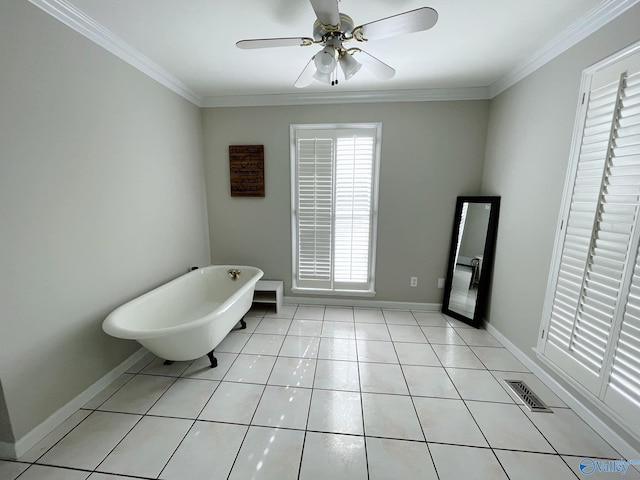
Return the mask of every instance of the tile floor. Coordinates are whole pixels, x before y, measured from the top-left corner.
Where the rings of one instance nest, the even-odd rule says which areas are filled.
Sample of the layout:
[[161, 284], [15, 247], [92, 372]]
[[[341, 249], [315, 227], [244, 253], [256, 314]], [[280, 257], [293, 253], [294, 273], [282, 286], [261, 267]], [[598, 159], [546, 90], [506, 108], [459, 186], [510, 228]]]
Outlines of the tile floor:
[[[8, 480], [157, 478], [166, 479], [395, 479], [536, 479], [615, 478], [613, 474], [582, 475], [579, 465], [582, 458], [620, 459], [617, 453], [485, 330], [476, 330], [436, 312], [286, 305], [279, 314], [255, 307], [246, 318], [248, 329], [233, 331], [216, 349], [219, 367], [210, 370], [207, 358], [165, 366], [162, 360], [148, 355], [16, 462], [0, 461], [0, 478]], [[528, 412], [503, 385], [502, 379], [523, 379], [554, 410], [553, 414]], [[629, 470], [623, 478], [640, 479], [638, 470]]]

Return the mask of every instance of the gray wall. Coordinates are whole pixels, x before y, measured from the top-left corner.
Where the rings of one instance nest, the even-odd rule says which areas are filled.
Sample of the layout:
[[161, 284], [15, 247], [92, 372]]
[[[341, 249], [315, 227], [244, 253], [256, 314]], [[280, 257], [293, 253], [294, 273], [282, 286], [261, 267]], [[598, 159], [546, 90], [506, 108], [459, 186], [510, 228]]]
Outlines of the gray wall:
[[[2, 230], [0, 241], [0, 377], [15, 439], [20, 438], [139, 349], [135, 342], [114, 339], [101, 332], [101, 321], [115, 307], [134, 296], [187, 271], [189, 266], [210, 262], [202, 152], [202, 135], [200, 110], [25, 1], [9, 1], [0, 3], [0, 223]], [[10, 432], [4, 430], [0, 441], [11, 442]]]
[[488, 318], [491, 324], [527, 355], [534, 357], [532, 350], [537, 341], [562, 195], [568, 163], [582, 70], [630, 44], [640, 40], [640, 4], [627, 12], [491, 101], [482, 193], [502, 196], [490, 311]]
[[[393, 103], [379, 104], [236, 108], [209, 108], [204, 110], [204, 137], [212, 263], [244, 263], [257, 265], [265, 271], [265, 278], [284, 280], [286, 295], [291, 295], [291, 242], [290, 125], [302, 123], [363, 122], [382, 122], [382, 151], [381, 155], [376, 280], [376, 300], [441, 303], [442, 290], [437, 289], [437, 279], [444, 276], [457, 194], [479, 194], [482, 174], [488, 107], [487, 101], [463, 101], [459, 102]], [[235, 144], [263, 144], [265, 149], [265, 198], [231, 198], [229, 191], [229, 170], [228, 147]], [[411, 275], [419, 278], [417, 289], [409, 286]]]

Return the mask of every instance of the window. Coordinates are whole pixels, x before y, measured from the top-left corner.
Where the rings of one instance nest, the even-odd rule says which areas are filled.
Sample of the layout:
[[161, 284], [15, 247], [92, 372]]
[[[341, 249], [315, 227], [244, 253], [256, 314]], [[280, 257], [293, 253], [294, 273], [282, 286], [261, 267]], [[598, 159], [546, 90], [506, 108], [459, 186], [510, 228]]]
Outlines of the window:
[[548, 287], [540, 338], [537, 349], [542, 359], [571, 382], [634, 436], [640, 439], [640, 286], [640, 224], [640, 43], [592, 68], [583, 75], [584, 95], [579, 112], [560, 228], [556, 241], [551, 280]]
[[291, 125], [292, 201], [293, 291], [305, 293], [331, 293], [355, 295], [374, 295], [374, 268], [377, 215], [377, 195], [381, 124], [348, 125]]

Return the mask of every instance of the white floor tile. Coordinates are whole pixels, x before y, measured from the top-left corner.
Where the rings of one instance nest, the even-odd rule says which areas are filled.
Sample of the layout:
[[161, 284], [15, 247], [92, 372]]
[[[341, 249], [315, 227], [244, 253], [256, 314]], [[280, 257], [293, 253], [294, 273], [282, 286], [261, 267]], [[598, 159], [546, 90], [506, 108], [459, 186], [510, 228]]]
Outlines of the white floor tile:
[[299, 468], [301, 458], [305, 432], [292, 430], [259, 427], [251, 426], [248, 431], [228, 480], [297, 480]]
[[498, 480], [502, 479], [507, 480], [507, 477], [491, 449], [485, 449], [470, 447], [436, 444], [429, 444], [429, 448], [435, 464], [440, 480], [459, 480], [463, 479], [486, 480]]
[[470, 347], [462, 345], [432, 345], [435, 352], [444, 367], [461, 368], [485, 369], [484, 365], [473, 352]]
[[354, 322], [354, 317], [353, 308], [349, 307], [325, 307], [324, 318], [325, 321], [346, 322]]
[[305, 430], [306, 426], [311, 396], [311, 389], [296, 388], [290, 387], [267, 386], [252, 421], [253, 425], [288, 428]]
[[39, 462], [51, 465], [93, 470], [125, 436], [142, 417], [138, 415], [104, 412], [94, 412], [88, 417], [44, 455], [40, 458]]
[[505, 348], [485, 347], [470, 347], [480, 359], [487, 369], [492, 370], [512, 371], [521, 372], [529, 372], [529, 370], [514, 356]]
[[320, 338], [316, 337], [309, 337], [288, 335], [283, 344], [280, 352], [280, 356], [310, 358], [317, 358], [319, 350]]
[[334, 360], [318, 360], [316, 370], [314, 382], [314, 388], [319, 389], [354, 391], [359, 391], [360, 387], [358, 366], [357, 362]]
[[357, 350], [357, 356], [359, 361], [364, 362], [389, 363], [398, 363], [398, 359], [392, 342], [378, 341], [356, 340]]
[[291, 319], [279, 318], [275, 318], [265, 317], [260, 323], [255, 330], [255, 333], [264, 334], [270, 334], [285, 335], [288, 331], [292, 321]]
[[424, 436], [410, 397], [397, 395], [362, 393], [365, 434], [369, 436], [424, 441]]
[[398, 480], [437, 480], [437, 475], [429, 452], [426, 443], [409, 441], [367, 437], [366, 442], [370, 480], [387, 480], [391, 479]]
[[19, 478], [22, 480], [86, 480], [90, 473], [88, 472], [38, 465], [31, 465]]
[[547, 453], [555, 453], [554, 450], [518, 406], [514, 405], [489, 403], [485, 402], [465, 401], [468, 407], [491, 447], [495, 448]]
[[[20, 461], [29, 462], [34, 462], [61, 439], [66, 435], [89, 415], [92, 413], [88, 410], [78, 410], [43, 439], [19, 458]], [[5, 478], [1, 474], [0, 478]]]
[[508, 403], [513, 403], [513, 399], [509, 396], [500, 384], [489, 371], [485, 370], [459, 369], [449, 368], [446, 370], [462, 398], [466, 400], [473, 400]]
[[446, 315], [444, 315], [445, 318], [448, 323], [451, 327], [458, 328], [470, 328], [468, 329], [475, 328], [470, 325], [469, 324], [453, 318]]
[[307, 432], [299, 477], [300, 480], [324, 480], [328, 478], [335, 480], [367, 480], [367, 467], [364, 438], [359, 436], [351, 436], [325, 433]]
[[293, 320], [290, 326], [288, 333], [289, 335], [300, 336], [309, 336], [318, 337], [321, 335], [322, 327], [322, 321], [312, 320]]
[[268, 311], [264, 314], [265, 318], [270, 318], [274, 317], [279, 318], [285, 318], [292, 319], [294, 316], [298, 307], [297, 305], [283, 305], [277, 313], [275, 307], [270, 307]]
[[412, 366], [403, 364], [402, 369], [411, 394], [415, 396], [422, 396], [460, 399], [458, 393], [443, 367]]
[[499, 341], [494, 338], [490, 333], [483, 329], [477, 329], [461, 328], [457, 330], [458, 335], [470, 346], [502, 347]]
[[295, 319], [318, 320], [324, 320], [324, 315], [325, 307], [321, 306], [299, 305], [293, 318]]
[[213, 479], [226, 479], [232, 467], [248, 428], [246, 426], [198, 421], [194, 424], [160, 476], [163, 480], [200, 480], [208, 478]]
[[175, 377], [168, 377], [153, 375], [142, 375], [138, 374], [99, 407], [100, 410], [127, 413], [145, 414], [175, 381]]
[[355, 340], [345, 339], [325, 338], [321, 338], [318, 356], [319, 359], [344, 360], [354, 361], [357, 360], [357, 352]]
[[383, 308], [383, 313], [386, 323], [390, 325], [392, 324], [407, 325], [417, 325], [417, 322], [413, 315], [410, 311], [394, 310], [384, 310]]
[[570, 469], [560, 456], [556, 455], [549, 455], [525, 452], [521, 452], [501, 450], [496, 450], [495, 453], [510, 478], [521, 480], [537, 480], [542, 479], [565, 480], [575, 480], [576, 478]]
[[0, 460], [0, 478], [8, 480], [14, 480], [23, 472], [30, 466], [26, 463], [19, 463], [17, 462]]
[[414, 397], [413, 401], [427, 442], [445, 443], [472, 446], [485, 447], [489, 446], [473, 418], [462, 400], [451, 399]]
[[359, 364], [360, 383], [362, 392], [377, 393], [383, 393], [409, 395], [409, 392], [400, 365], [395, 364], [369, 363], [361, 362]]
[[552, 414], [531, 412], [525, 407], [521, 407], [523, 411], [542, 433], [560, 455], [578, 455], [596, 458], [620, 458], [620, 455], [587, 424], [572, 411], [568, 409], [556, 409]]
[[145, 367], [155, 359], [157, 358], [153, 353], [149, 352], [140, 360], [136, 364], [129, 368], [128, 368], [126, 373], [130, 373], [134, 374], [138, 373]]
[[194, 422], [190, 420], [182, 419], [151, 417], [144, 417], [95, 470], [103, 472], [151, 477], [157, 477], [160, 473]]
[[450, 326], [443, 316], [440, 312], [430, 312], [412, 311], [413, 315], [420, 326], [446, 327]]
[[87, 480], [131, 480], [132, 477], [116, 475], [114, 474], [96, 473], [94, 472], [89, 476]]
[[432, 347], [428, 344], [394, 342], [395, 349], [399, 360], [401, 364], [406, 365], [438, 366], [442, 366]]
[[324, 321], [321, 336], [324, 337], [336, 338], [353, 339], [355, 338], [355, 328], [354, 323], [346, 322]]
[[314, 389], [312, 395], [307, 429], [316, 431], [359, 435], [363, 435], [363, 422], [361, 400], [360, 394], [356, 392], [326, 390]]
[[217, 352], [236, 353], [240, 353], [248, 341], [251, 335], [247, 333], [232, 331], [216, 346], [215, 351]]
[[242, 351], [243, 354], [264, 355], [278, 355], [281, 347], [285, 339], [285, 335], [280, 335], [260, 334], [256, 333], [251, 335], [251, 337], [245, 345]]
[[269, 377], [277, 357], [273, 356], [257, 355], [250, 355], [240, 354], [236, 359], [224, 378], [225, 381], [252, 383], [265, 384]]
[[416, 325], [396, 325], [392, 324], [388, 326], [391, 337], [394, 342], [406, 342], [423, 343], [427, 343], [427, 340], [420, 327]]
[[149, 416], [150, 415], [187, 418], [192, 419], [197, 418], [218, 385], [220, 381], [201, 380], [193, 379], [179, 378], [162, 396], [148, 412]]
[[316, 360], [304, 358], [286, 357], [278, 357], [267, 383], [271, 385], [299, 387], [312, 388], [316, 365]]
[[251, 316], [247, 314], [244, 318], [246, 326], [246, 328], [237, 330], [238, 331], [247, 334], [253, 333], [261, 321], [263, 317], [261, 316]]
[[260, 385], [245, 383], [221, 382], [209, 401], [198, 418], [203, 420], [236, 423], [249, 425], [250, 423], [264, 390], [264, 386]]
[[119, 377], [100, 392], [84, 405], [83, 408], [90, 409], [96, 409], [106, 400], [134, 377], [134, 374], [129, 374], [125, 373]]
[[164, 364], [165, 360], [172, 360], [168, 359], [156, 358], [139, 372], [140, 373], [150, 375], [157, 375], [178, 377], [187, 369], [191, 362], [189, 361], [176, 361], [169, 365]]
[[222, 380], [237, 357], [238, 355], [234, 353], [227, 353], [214, 351], [214, 355], [217, 360], [217, 365], [215, 368], [211, 368], [209, 359], [206, 356], [193, 361], [189, 367], [183, 372], [182, 377], [187, 378], [207, 380]]
[[423, 326], [422, 330], [430, 343], [435, 344], [465, 345], [466, 344], [462, 337], [457, 332], [453, 327], [445, 327]]
[[381, 309], [375, 308], [354, 308], [354, 321], [357, 323], [379, 323], [384, 324], [385, 322], [383, 314]]
[[357, 323], [355, 326], [355, 338], [359, 340], [376, 340], [391, 341], [391, 337], [389, 333], [389, 330], [386, 324], [364, 323]]

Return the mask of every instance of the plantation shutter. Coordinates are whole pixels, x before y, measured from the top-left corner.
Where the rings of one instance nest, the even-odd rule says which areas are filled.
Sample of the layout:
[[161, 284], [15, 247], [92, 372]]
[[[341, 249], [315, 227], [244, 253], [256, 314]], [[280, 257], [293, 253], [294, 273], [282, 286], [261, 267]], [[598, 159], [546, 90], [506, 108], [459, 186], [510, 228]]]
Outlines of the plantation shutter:
[[335, 283], [359, 284], [366, 286], [369, 280], [370, 239], [372, 204], [374, 143], [372, 132], [361, 132], [341, 131], [337, 141], [336, 165], [335, 230]]
[[[611, 406], [631, 422], [634, 427], [640, 431], [640, 416], [638, 412], [640, 405], [640, 251], [638, 247], [638, 239], [634, 238], [635, 265], [630, 273], [631, 279], [624, 312], [617, 341], [613, 346], [611, 372], [605, 392], [605, 402]], [[617, 129], [618, 138], [616, 155], [628, 173], [626, 186], [631, 196], [635, 194], [636, 204], [640, 195], [640, 72], [627, 77]], [[636, 238], [640, 232], [636, 232]]]
[[318, 138], [298, 138], [297, 143], [297, 216], [298, 250], [297, 275], [301, 285], [318, 288], [330, 288], [332, 272], [332, 233], [333, 185], [334, 139], [330, 137], [332, 132], [317, 132]]
[[555, 266], [549, 306], [545, 308], [549, 319], [546, 339], [542, 344], [542, 355], [579, 383], [628, 424], [640, 432], [640, 296], [639, 208], [640, 200], [640, 53], [635, 53], [597, 71], [593, 75], [582, 118], [582, 130], [568, 203], [565, 208], [564, 225]]
[[293, 178], [295, 191], [293, 208], [294, 246], [294, 288], [337, 291], [373, 291], [372, 265], [375, 204], [375, 175], [377, 155], [377, 128], [368, 127], [346, 128], [318, 129], [303, 128], [295, 129], [295, 172]]

